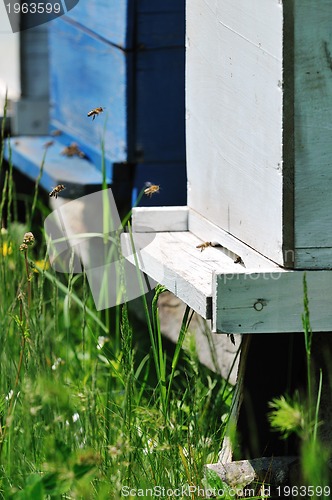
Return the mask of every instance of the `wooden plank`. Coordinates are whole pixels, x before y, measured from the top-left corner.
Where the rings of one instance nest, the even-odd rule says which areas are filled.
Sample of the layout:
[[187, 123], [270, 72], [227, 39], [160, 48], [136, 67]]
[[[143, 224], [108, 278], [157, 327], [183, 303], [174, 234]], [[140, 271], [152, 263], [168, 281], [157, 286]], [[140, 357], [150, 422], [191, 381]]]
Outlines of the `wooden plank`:
[[[310, 268], [318, 266], [331, 268], [332, 227], [332, 199], [331, 195], [332, 177], [331, 163], [332, 149], [331, 133], [332, 113], [332, 83], [331, 79], [332, 63], [332, 34], [331, 30], [332, 18], [331, 1], [323, 0], [319, 3], [319, 9], [309, 0], [295, 0], [294, 5], [295, 33], [295, 159], [297, 167], [295, 171], [295, 229], [296, 247], [302, 254], [297, 266]], [[327, 250], [325, 254], [323, 248]]]
[[182, 168], [184, 172], [185, 154], [185, 51], [183, 42], [180, 47], [162, 48], [155, 50], [145, 50], [137, 52], [136, 57], [135, 88], [135, 105], [136, 109], [135, 120], [136, 135], [135, 140], [135, 155], [138, 160], [145, 163], [150, 162], [183, 162]]
[[232, 438], [238, 423], [241, 407], [243, 403], [244, 393], [244, 378], [246, 370], [246, 364], [251, 338], [250, 334], [241, 337], [240, 356], [237, 373], [235, 389], [233, 394], [229, 417], [227, 421], [225, 435], [223, 440], [221, 449], [218, 456], [218, 463], [222, 463], [225, 464], [233, 461], [234, 450], [237, 454], [238, 450], [233, 447], [237, 445]]
[[[51, 120], [53, 128], [60, 129], [72, 139], [85, 144], [91, 158], [101, 166], [101, 139], [105, 139], [105, 157], [112, 162], [126, 162], [129, 154], [127, 139], [128, 114], [127, 99], [127, 72], [131, 56], [121, 50], [82, 30], [62, 18], [56, 20], [50, 24], [51, 81], [50, 86], [52, 106], [51, 111]], [[87, 117], [88, 111], [99, 106], [106, 107], [105, 112], [93, 120]]]
[[[184, 18], [185, 4], [184, 0], [156, 0], [152, 2], [148, 0], [141, 0], [137, 3], [133, 0], [88, 0], [80, 0], [78, 5], [70, 12], [66, 16], [114, 44], [126, 50], [138, 49], [154, 49], [164, 47], [184, 46]], [[134, 21], [137, 23], [134, 30]]]
[[210, 241], [219, 242], [227, 250], [234, 255], [234, 260], [237, 255], [241, 257], [247, 268], [269, 268], [278, 270], [279, 266], [271, 261], [230, 234], [211, 222], [207, 219], [195, 211], [189, 208], [188, 215], [188, 230], [204, 241]]
[[21, 57], [20, 61], [21, 67], [21, 73], [22, 95], [24, 98], [47, 99], [48, 95], [49, 80], [48, 75], [48, 36], [47, 23], [39, 26], [35, 26], [34, 29], [29, 29], [25, 30], [20, 33], [21, 49]]
[[[295, 265], [296, 269], [318, 269], [332, 269], [332, 247], [327, 246], [325, 247], [316, 247], [296, 248], [294, 253], [295, 257]], [[319, 220], [316, 222], [319, 223]]]
[[[302, 324], [303, 304], [303, 271], [288, 271], [280, 269], [280, 272], [273, 270], [262, 272], [245, 271], [232, 274], [224, 273], [215, 274], [214, 280], [213, 313], [214, 329], [221, 333], [264, 333], [303, 332]], [[332, 301], [332, 271], [326, 270], [322, 271], [306, 271], [311, 325], [314, 331], [324, 331], [328, 332], [332, 330], [332, 319], [330, 309]]]
[[134, 208], [132, 212], [132, 228], [133, 232], [172, 232], [179, 231], [183, 232], [188, 230], [188, 208], [185, 206], [181, 206], [177, 207], [173, 206], [174, 207], [144, 207]]
[[[226, 272], [235, 273], [241, 265], [234, 263], [233, 258], [225, 254], [219, 248], [207, 248], [202, 252], [196, 247], [203, 242], [189, 232], [165, 233], [134, 233], [135, 247], [140, 249], [140, 269], [145, 272], [156, 281], [164, 285], [177, 296], [203, 317], [207, 319], [211, 319], [212, 279], [214, 271], [222, 269]], [[129, 235], [124, 233], [122, 237], [123, 253], [129, 261], [134, 262]]]
[[159, 49], [163, 47], [183, 47], [185, 35], [185, 0], [154, 0], [152, 3], [151, 0], [141, 0], [136, 3], [137, 31], [138, 47], [145, 49]]
[[99, 0], [80, 0], [77, 6], [66, 15], [66, 17], [75, 21], [90, 30], [97, 35], [124, 49], [130, 49], [133, 45], [133, 30], [131, 28], [133, 24], [133, 1], [131, 0]]
[[[136, 12], [135, 69], [135, 121], [134, 125], [135, 135], [135, 158], [142, 165], [141, 170], [156, 168], [154, 170], [164, 171], [162, 175], [167, 175], [167, 170], [175, 170], [177, 165], [170, 165], [178, 163], [181, 183], [185, 176], [185, 52], [185, 0], [156, 0], [152, 2], [148, 0], [141, 0], [135, 3]], [[185, 199], [185, 185], [183, 181], [181, 198]], [[173, 184], [177, 183], [177, 176], [174, 171]], [[179, 198], [172, 204], [180, 204]]]
[[224, 0], [218, 4], [212, 1], [190, 0], [188, 4], [187, 61], [187, 139], [188, 161], [188, 205], [220, 227], [281, 265], [302, 269], [329, 269], [331, 265], [332, 232], [331, 227], [332, 199], [329, 195], [332, 178], [329, 165], [331, 155], [330, 126], [332, 119], [332, 86], [330, 82], [332, 63], [332, 37], [330, 28], [332, 17], [329, 0], [324, 0], [318, 10], [309, 0], [286, 3], [258, 0], [252, 2]]
[[[151, 277], [156, 281], [164, 285], [172, 292], [203, 317], [207, 319], [211, 317], [211, 301], [212, 289], [211, 284], [212, 271], [209, 265], [202, 266], [199, 260], [194, 258], [191, 251], [195, 248], [196, 237], [188, 238], [189, 233], [182, 233], [183, 238], [179, 238], [180, 233], [176, 233], [176, 238], [170, 233], [158, 233], [150, 244], [146, 245], [146, 234], [142, 233], [134, 234], [135, 250], [140, 247], [139, 258], [139, 263], [140, 269]], [[121, 235], [121, 242], [123, 253], [131, 263], [135, 262], [133, 257], [130, 239], [128, 233]], [[196, 271], [197, 274], [194, 283], [189, 277], [192, 271]], [[148, 233], [151, 241], [151, 233]], [[190, 249], [189, 254], [186, 249]], [[139, 238], [143, 236], [143, 240]]]
[[22, 97], [11, 104], [11, 136], [15, 136], [19, 135], [42, 136], [48, 134], [49, 116], [49, 102], [48, 98], [43, 98], [42, 96], [38, 98]]
[[279, 264], [283, 264], [283, 216], [282, 207], [284, 193], [282, 135], [283, 121], [283, 79], [282, 56], [283, 12], [279, 1], [255, 0], [251, 2], [226, 0], [221, 2], [194, 0], [188, 0], [187, 5], [187, 93], [186, 97], [187, 115], [187, 147], [188, 205], [213, 223]]

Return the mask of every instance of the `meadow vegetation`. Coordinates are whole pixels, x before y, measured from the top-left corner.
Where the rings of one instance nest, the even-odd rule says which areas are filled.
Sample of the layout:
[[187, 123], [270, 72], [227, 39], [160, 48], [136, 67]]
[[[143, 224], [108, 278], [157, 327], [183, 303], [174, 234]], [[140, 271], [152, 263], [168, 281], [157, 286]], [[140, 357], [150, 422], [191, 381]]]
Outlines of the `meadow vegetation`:
[[[20, 196], [20, 185], [15, 185], [11, 161], [5, 166], [1, 148], [0, 165], [1, 189], [0, 216], [0, 498], [34, 500], [47, 498], [88, 499], [113, 499], [138, 496], [148, 498], [144, 491], [154, 490], [157, 497], [172, 498], [180, 487], [178, 498], [198, 498], [194, 488], [221, 487], [228, 490], [216, 477], [207, 478], [203, 465], [217, 461], [231, 404], [232, 388], [218, 373], [212, 373], [199, 363], [190, 327], [191, 311], [186, 309], [176, 346], [166, 345], [160, 330], [157, 298], [165, 289], [159, 285], [152, 300], [143, 295], [139, 300], [146, 319], [141, 321], [131, 314], [127, 303], [97, 313], [84, 274], [58, 274], [50, 266], [41, 222], [50, 211], [42, 201], [38, 178], [30, 195]], [[271, 425], [286, 438], [292, 432], [297, 432], [302, 440], [302, 463], [305, 479], [311, 484], [325, 484], [329, 479], [326, 475], [327, 450], [318, 441], [317, 432], [320, 397], [312, 391], [310, 373], [310, 352], [312, 333], [310, 329], [308, 304], [305, 300], [305, 310], [303, 318], [308, 366], [308, 392], [306, 401], [282, 396], [271, 402]], [[19, 200], [25, 207], [23, 218], [17, 207]], [[4, 141], [4, 120], [0, 140]], [[222, 498], [235, 498], [226, 494]]]
[[[15, 185], [11, 161], [6, 166], [1, 155], [0, 253], [0, 498], [28, 499], [57, 498], [116, 499], [147, 488], [203, 487], [204, 464], [216, 461], [224, 430], [224, 417], [228, 412], [232, 390], [225, 380], [201, 366], [196, 355], [193, 337], [189, 331], [191, 312], [186, 309], [177, 346], [167, 349], [160, 333], [156, 296], [164, 291], [162, 287], [157, 288], [155, 299], [151, 302], [144, 295], [140, 300], [145, 313], [144, 323], [129, 314], [127, 303], [97, 313], [84, 274], [57, 274], [50, 266], [41, 222], [50, 211], [43, 203], [38, 178], [30, 194], [22, 198], [19, 185]], [[18, 201], [25, 206], [23, 218], [17, 207]], [[184, 339], [186, 347], [181, 349]]]

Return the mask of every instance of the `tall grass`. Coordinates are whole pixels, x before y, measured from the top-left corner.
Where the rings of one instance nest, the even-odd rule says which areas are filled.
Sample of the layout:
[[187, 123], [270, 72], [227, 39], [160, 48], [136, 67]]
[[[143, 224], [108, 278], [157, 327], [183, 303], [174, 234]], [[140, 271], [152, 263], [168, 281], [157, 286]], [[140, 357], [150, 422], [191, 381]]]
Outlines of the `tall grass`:
[[[146, 321], [140, 323], [131, 313], [126, 303], [108, 311], [96, 312], [85, 275], [57, 274], [49, 267], [45, 242], [36, 238], [33, 247], [19, 248], [40, 208], [37, 198], [39, 192], [38, 179], [31, 201], [31, 211], [23, 224], [11, 215], [15, 212], [13, 168], [5, 169], [1, 158], [0, 169], [4, 178], [0, 209], [9, 215], [5, 221], [1, 216], [0, 254], [0, 498], [28, 499], [59, 498], [114, 499], [148, 490], [202, 487], [205, 463], [216, 461], [223, 432], [222, 415], [228, 411], [227, 400], [228, 384], [216, 374], [212, 379], [208, 370], [199, 364], [193, 341], [188, 352], [181, 349], [184, 337], [189, 335], [191, 311], [185, 310], [178, 343], [173, 350], [166, 347], [160, 329], [157, 297], [164, 289], [159, 287], [151, 304], [144, 295], [141, 299]], [[196, 498], [192, 489], [189, 498]]]
[[300, 437], [300, 461], [301, 471], [298, 479], [300, 484], [310, 486], [314, 489], [310, 497], [319, 499], [322, 495], [321, 488], [328, 488], [331, 480], [329, 468], [329, 459], [332, 449], [330, 443], [323, 443], [318, 434], [320, 409], [323, 380], [322, 368], [319, 369], [319, 377], [316, 381], [312, 360], [312, 353], [313, 333], [310, 322], [310, 315], [307, 280], [304, 272], [303, 283], [303, 301], [304, 309], [302, 317], [306, 360], [306, 391], [304, 395], [297, 392], [293, 395], [283, 395], [270, 402], [271, 411], [269, 417], [272, 428], [280, 433], [285, 438], [294, 433]]
[[[229, 384], [216, 374], [211, 375], [199, 362], [190, 328], [192, 311], [187, 307], [183, 317], [177, 344], [171, 349], [166, 347], [160, 327], [157, 299], [166, 288], [158, 286], [151, 302], [143, 293], [140, 300], [145, 319], [141, 323], [131, 313], [127, 303], [102, 312], [96, 312], [85, 274], [56, 274], [49, 266], [45, 242], [38, 238], [31, 247], [31, 227], [37, 214], [46, 215], [49, 209], [39, 202], [39, 184], [46, 159], [44, 155], [24, 223], [17, 221], [15, 194], [18, 190], [14, 183], [12, 162], [4, 168], [2, 147], [0, 154], [0, 171], [2, 182], [0, 209], [0, 498], [35, 500], [47, 498], [100, 499], [161, 496], [165, 498], [197, 498], [196, 491], [204, 492], [204, 464], [217, 461], [225, 429], [224, 425], [231, 401]], [[318, 381], [316, 395], [313, 391], [311, 354], [312, 340], [307, 285], [304, 279], [304, 302], [303, 325], [307, 364], [307, 396], [305, 401], [298, 396], [282, 396], [271, 402], [271, 425], [286, 437], [295, 431], [302, 439], [301, 458], [303, 479], [310, 485], [328, 485], [327, 459], [329, 450], [321, 444], [318, 436], [322, 373]], [[103, 201], [103, 235], [108, 259], [110, 250], [105, 235], [113, 231], [109, 200], [104, 196]], [[105, 162], [102, 162], [103, 190], [107, 189]], [[121, 223], [130, 226], [130, 211]], [[5, 139], [3, 120], [1, 131], [1, 146]], [[190, 340], [183, 349], [185, 338]]]

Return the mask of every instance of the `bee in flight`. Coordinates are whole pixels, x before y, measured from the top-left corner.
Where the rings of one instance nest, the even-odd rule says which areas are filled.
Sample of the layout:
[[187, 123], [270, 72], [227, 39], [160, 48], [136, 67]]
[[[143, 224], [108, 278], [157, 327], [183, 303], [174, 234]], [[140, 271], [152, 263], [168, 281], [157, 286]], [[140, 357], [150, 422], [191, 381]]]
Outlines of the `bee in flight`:
[[201, 244], [196, 246], [197, 249], [198, 247], [201, 251], [201, 252], [205, 249], [209, 247], [222, 247], [222, 245], [217, 242], [205, 242]]
[[50, 198], [51, 197], [57, 198], [59, 193], [65, 189], [65, 186], [61, 184], [60, 184], [53, 188], [52, 190], [49, 194]]
[[145, 184], [148, 186], [144, 191], [144, 194], [150, 197], [154, 194], [159, 192], [160, 188], [160, 186], [159, 185], [155, 185], [150, 183]]
[[97, 107], [87, 113], [87, 116], [90, 117], [92, 116], [93, 118], [92, 117], [93, 121], [96, 117], [97, 116], [103, 112], [105, 108], [103, 107]]

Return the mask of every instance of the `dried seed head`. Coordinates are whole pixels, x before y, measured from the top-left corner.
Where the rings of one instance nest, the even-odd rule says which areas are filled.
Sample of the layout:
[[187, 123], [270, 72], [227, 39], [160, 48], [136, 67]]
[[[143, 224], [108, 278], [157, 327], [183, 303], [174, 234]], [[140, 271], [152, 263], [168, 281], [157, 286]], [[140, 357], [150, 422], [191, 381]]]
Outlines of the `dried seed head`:
[[32, 232], [26, 232], [23, 239], [23, 244], [30, 245], [28, 244], [33, 244], [35, 240], [35, 238]]

